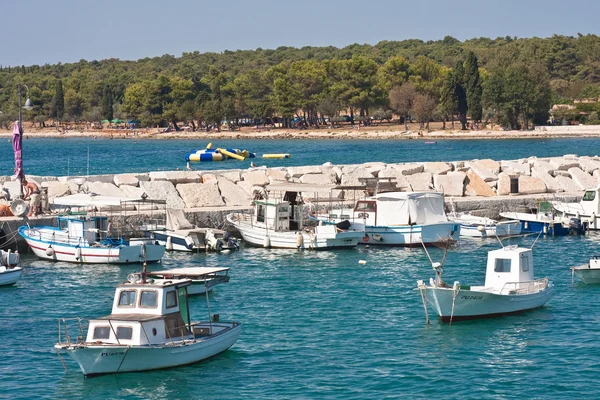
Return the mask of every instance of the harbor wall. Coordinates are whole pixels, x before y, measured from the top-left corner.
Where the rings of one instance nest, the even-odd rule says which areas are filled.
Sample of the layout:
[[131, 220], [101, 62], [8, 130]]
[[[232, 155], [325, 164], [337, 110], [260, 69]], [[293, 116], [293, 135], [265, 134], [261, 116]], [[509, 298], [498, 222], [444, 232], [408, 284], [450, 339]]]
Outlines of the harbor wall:
[[[185, 209], [189, 220], [199, 226], [226, 228], [225, 215], [233, 209], [249, 209], [256, 193], [263, 191], [265, 186], [272, 183], [293, 182], [318, 185], [360, 186], [363, 178], [392, 178], [400, 191], [441, 191], [445, 193], [447, 210], [468, 211], [494, 218], [502, 211], [527, 211], [535, 207], [539, 198], [578, 201], [585, 189], [597, 187], [600, 183], [600, 157], [566, 155], [561, 157], [543, 158], [531, 157], [526, 159], [497, 161], [489, 159], [447, 162], [401, 163], [392, 164], [379, 162], [347, 165], [326, 164], [311, 166], [201, 171], [202, 164], [194, 164], [199, 170], [97, 175], [81, 177], [26, 176], [28, 180], [36, 181], [47, 192], [50, 203], [57, 197], [82, 192], [108, 196], [139, 198], [145, 193], [150, 199], [166, 200], [167, 207]], [[3, 191], [15, 198], [19, 193], [19, 183], [7, 177], [0, 177]], [[364, 194], [345, 190], [335, 190], [333, 194], [338, 203], [353, 201]], [[24, 222], [17, 218], [1, 218], [2, 223], [8, 224], [5, 234], [15, 231]], [[47, 224], [46, 217], [41, 220], [32, 217], [29, 224]]]

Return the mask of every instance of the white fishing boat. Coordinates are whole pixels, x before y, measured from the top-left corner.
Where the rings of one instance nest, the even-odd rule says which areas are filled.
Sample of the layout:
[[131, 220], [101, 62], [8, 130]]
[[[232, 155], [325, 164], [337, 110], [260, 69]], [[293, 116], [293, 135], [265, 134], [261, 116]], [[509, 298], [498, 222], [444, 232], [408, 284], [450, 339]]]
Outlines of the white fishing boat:
[[556, 214], [560, 216], [563, 220], [573, 218], [580, 219], [582, 223], [587, 224], [587, 229], [594, 230], [600, 229], [600, 221], [598, 221], [598, 217], [600, 217], [600, 187], [596, 187], [598, 188], [586, 190], [580, 202], [567, 202], [555, 201], [551, 202], [552, 206], [556, 211]]
[[466, 213], [451, 213], [448, 217], [449, 220], [454, 222], [461, 223], [460, 236], [479, 238], [490, 238], [503, 237], [517, 235], [521, 234], [521, 222], [518, 220], [512, 220], [498, 221], [493, 219], [471, 215]]
[[189, 222], [181, 209], [166, 209], [166, 223], [162, 226], [155, 226], [145, 232], [146, 237], [152, 239], [160, 244], [165, 246], [167, 251], [183, 251], [187, 252], [214, 251], [218, 252], [235, 250], [239, 249], [239, 244], [238, 240], [227, 232], [219, 229], [207, 228], [199, 228]]
[[328, 215], [319, 214], [319, 218], [324, 219], [326, 223], [332, 223], [339, 224], [348, 219], [351, 229], [364, 232], [359, 244], [402, 246], [419, 246], [423, 243], [429, 245], [444, 242], [448, 239], [455, 241], [459, 239], [461, 227], [459, 223], [451, 221], [447, 218], [444, 208], [444, 194], [439, 192], [388, 192], [374, 195], [363, 200], [358, 200], [353, 208], [331, 210]]
[[510, 246], [488, 252], [488, 256], [485, 281], [484, 286], [465, 286], [456, 281], [450, 286], [441, 279], [443, 263], [432, 263], [437, 277], [430, 279], [429, 285], [420, 279], [417, 285], [423, 301], [427, 317], [427, 304], [431, 305], [444, 322], [450, 322], [458, 320], [497, 316], [516, 313], [540, 307], [547, 303], [554, 291], [554, 285], [546, 278], [534, 280], [532, 249]]
[[181, 268], [176, 268], [165, 270], [148, 272], [148, 278], [167, 279], [189, 279], [192, 283], [187, 289], [188, 295], [197, 295], [212, 291], [215, 286], [221, 283], [228, 282], [230, 278], [228, 274], [230, 268], [216, 267], [185, 267]]
[[160, 260], [165, 252], [165, 246], [155, 243], [152, 239], [144, 238], [136, 238], [124, 239], [122, 226], [113, 226], [109, 221], [109, 216], [97, 214], [96, 210], [135, 207], [131, 204], [138, 203], [138, 207], [150, 207], [155, 201], [131, 199], [124, 199], [112, 197], [79, 194], [55, 199], [55, 205], [72, 207], [85, 210], [77, 212], [70, 211], [67, 215], [59, 215], [56, 220], [57, 226], [32, 226], [26, 225], [19, 227], [19, 233], [26, 241], [36, 256], [42, 259], [79, 263], [128, 263], [155, 262]]
[[600, 284], [600, 256], [595, 256], [590, 259], [588, 264], [572, 267], [572, 273], [580, 279], [586, 284]]
[[22, 274], [23, 269], [19, 266], [20, 262], [20, 257], [18, 253], [19, 252], [15, 252], [0, 250], [0, 286], [8, 286], [17, 283], [20, 278]]
[[[308, 218], [308, 211], [319, 200], [312, 197], [311, 202], [305, 202], [305, 197], [312, 193], [330, 193], [334, 186], [321, 186], [292, 183], [287, 184], [278, 184], [266, 186], [267, 194], [263, 199], [254, 201], [254, 214], [234, 213], [227, 215], [227, 219], [240, 233], [245, 242], [257, 246], [280, 248], [321, 250], [339, 248], [351, 248], [356, 246], [358, 242], [364, 235], [364, 231], [349, 229], [343, 229], [334, 225], [321, 224]], [[281, 196], [273, 195], [281, 192]]]
[[154, 370], [192, 364], [216, 355], [229, 349], [237, 340], [241, 332], [241, 324], [237, 322], [221, 322], [218, 314], [211, 314], [207, 295], [208, 321], [192, 322], [189, 314], [188, 295], [187, 291], [192, 282], [188, 279], [148, 279], [145, 271], [139, 274], [130, 274], [128, 281], [117, 286], [110, 315], [97, 319], [90, 320], [86, 335], [84, 335], [81, 319], [59, 319], [59, 338], [55, 348], [64, 365], [61, 354], [66, 353], [76, 361], [85, 376], [93, 376], [105, 374]]

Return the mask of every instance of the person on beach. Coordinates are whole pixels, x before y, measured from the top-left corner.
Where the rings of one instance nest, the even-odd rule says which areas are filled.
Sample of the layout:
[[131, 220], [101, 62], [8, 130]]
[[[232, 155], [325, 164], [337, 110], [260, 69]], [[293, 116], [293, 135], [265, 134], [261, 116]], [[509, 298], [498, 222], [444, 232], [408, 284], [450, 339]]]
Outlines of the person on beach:
[[38, 210], [41, 200], [41, 196], [40, 198], [41, 193], [39, 188], [37, 184], [33, 182], [29, 182], [25, 179], [23, 179], [22, 184], [25, 191], [25, 195], [24, 199], [30, 201], [30, 210], [28, 216], [38, 215]]

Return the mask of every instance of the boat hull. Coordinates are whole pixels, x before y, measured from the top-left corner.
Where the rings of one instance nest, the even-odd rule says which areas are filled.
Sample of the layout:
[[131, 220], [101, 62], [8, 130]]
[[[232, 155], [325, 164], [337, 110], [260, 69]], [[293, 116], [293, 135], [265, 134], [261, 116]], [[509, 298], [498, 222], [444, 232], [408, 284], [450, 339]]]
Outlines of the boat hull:
[[511, 221], [507, 222], [502, 222], [495, 225], [491, 225], [485, 226], [481, 225], [461, 224], [460, 235], [464, 237], [484, 238], [507, 237], [505, 236], [519, 235], [522, 230], [522, 223], [519, 221]]
[[193, 341], [179, 342], [157, 346], [96, 345], [76, 345], [68, 346], [56, 345], [55, 350], [64, 351], [78, 363], [84, 375], [89, 377], [106, 374], [133, 372], [162, 369], [192, 364], [214, 356], [229, 349], [237, 340], [241, 332], [241, 325], [237, 323], [231, 323], [231, 327], [212, 336]]
[[359, 244], [366, 245], [401, 246], [411, 247], [431, 244], [441, 243], [448, 239], [455, 241], [459, 240], [460, 230], [460, 224], [452, 222], [423, 225], [389, 226], [367, 226]]
[[22, 268], [20, 267], [16, 267], [12, 269], [5, 269], [4, 271], [0, 271], [0, 286], [6, 286], [13, 285], [20, 279], [22, 272]]
[[[527, 294], [501, 294], [471, 290], [462, 290], [455, 291], [451, 288], [436, 288], [428, 287], [424, 289], [426, 293], [427, 302], [432, 306], [443, 321], [448, 322], [452, 317], [452, 321], [468, 319], [485, 318], [503, 315], [513, 314], [541, 307], [549, 301], [554, 291], [554, 286], [550, 283], [545, 289], [535, 293]], [[454, 311], [452, 308], [454, 299]]]
[[116, 247], [88, 246], [78, 246], [36, 239], [27, 234], [28, 229], [22, 230], [20, 228], [20, 233], [36, 256], [45, 260], [92, 264], [118, 264], [152, 262], [157, 262], [162, 258], [165, 252], [165, 247], [160, 245], [152, 244], [145, 244], [145, 251], [143, 245], [124, 245]]
[[325, 250], [337, 248], [351, 248], [356, 247], [360, 239], [364, 236], [364, 232], [356, 231], [348, 231], [338, 232], [333, 235], [316, 233], [314, 234], [302, 232], [302, 244], [298, 246], [298, 233], [293, 231], [283, 232], [254, 227], [249, 224], [241, 223], [229, 218], [229, 220], [240, 233], [244, 241], [249, 244], [255, 246], [277, 248], [297, 249], [299, 248], [317, 250]]
[[574, 274], [586, 284], [600, 284], [600, 269], [596, 268], [590, 268], [587, 264], [582, 266], [573, 268]]
[[[204, 245], [196, 245], [190, 237], [187, 241], [185, 236], [163, 231], [153, 231], [151, 232], [146, 232], [146, 237], [154, 239], [157, 243], [166, 247], [170, 251], [197, 252], [209, 251], [211, 247]], [[229, 246], [226, 242], [221, 240], [222, 246], [218, 251], [236, 250], [239, 248], [235, 246]], [[170, 237], [170, 243], [168, 242]]]

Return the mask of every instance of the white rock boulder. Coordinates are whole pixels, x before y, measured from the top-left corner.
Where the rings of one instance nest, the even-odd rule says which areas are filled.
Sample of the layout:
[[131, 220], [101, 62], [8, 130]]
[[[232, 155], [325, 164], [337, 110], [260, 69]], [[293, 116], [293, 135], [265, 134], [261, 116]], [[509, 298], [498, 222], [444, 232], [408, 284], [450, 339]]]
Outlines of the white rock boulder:
[[190, 183], [178, 184], [176, 187], [177, 191], [187, 208], [209, 207], [216, 206], [223, 206], [225, 204], [219, 190], [218, 183], [213, 181], [206, 183]]
[[159, 200], [166, 200], [168, 208], [175, 208], [182, 209], [186, 207], [185, 202], [180, 197], [174, 185], [169, 181], [148, 181], [146, 182], [140, 182], [140, 188], [148, 195], [150, 199]]

